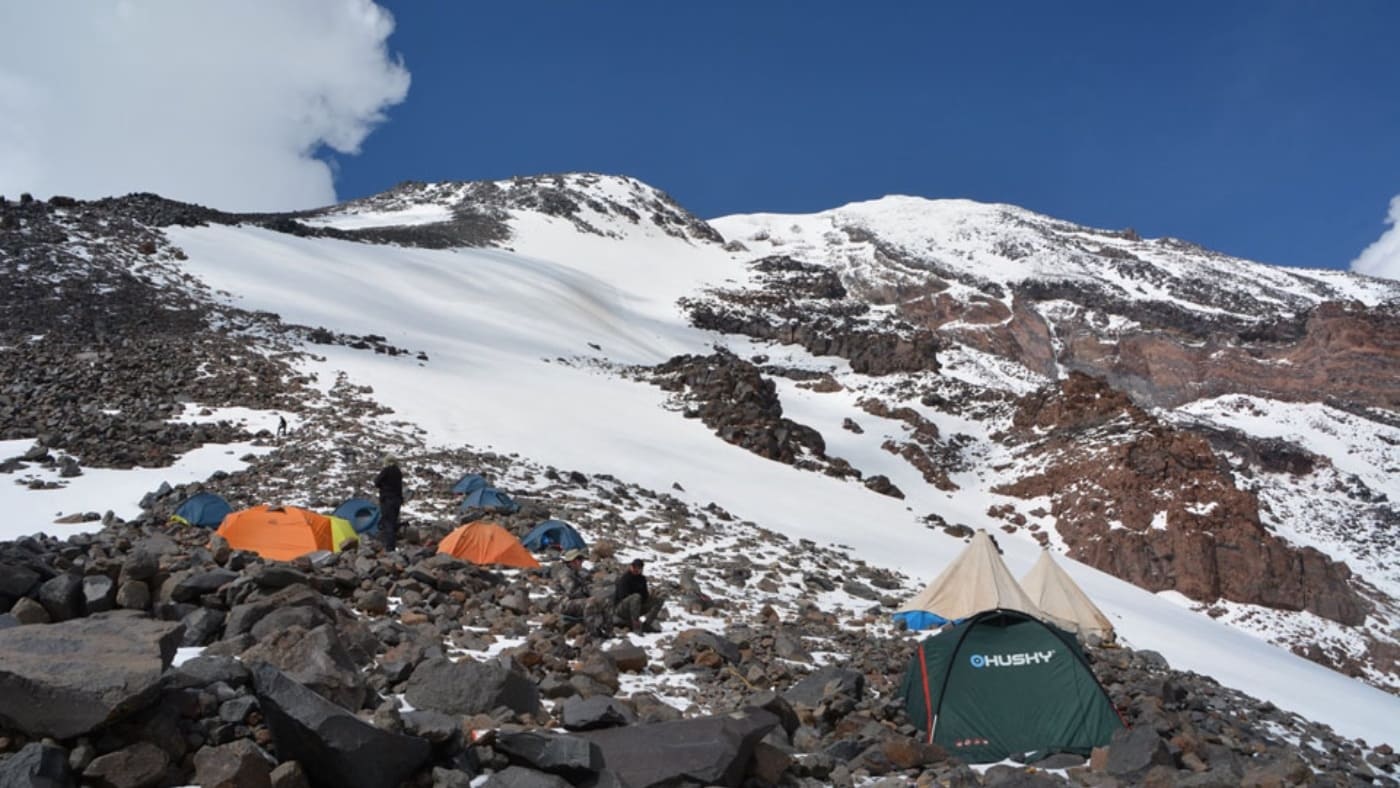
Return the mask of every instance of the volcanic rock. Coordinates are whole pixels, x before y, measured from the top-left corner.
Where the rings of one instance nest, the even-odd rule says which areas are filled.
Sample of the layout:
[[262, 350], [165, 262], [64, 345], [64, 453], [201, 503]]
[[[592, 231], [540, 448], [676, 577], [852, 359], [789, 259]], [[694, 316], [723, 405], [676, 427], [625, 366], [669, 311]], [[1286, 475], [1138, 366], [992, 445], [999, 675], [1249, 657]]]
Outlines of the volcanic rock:
[[[692, 781], [707, 785], [738, 786], [743, 778], [755, 746], [760, 739], [780, 723], [777, 716], [763, 709], [748, 709], [734, 714], [606, 729], [578, 734], [597, 745], [602, 752], [604, 765], [626, 785], [649, 786]], [[706, 742], [708, 746], [696, 747], [695, 742]]]
[[0, 788], [72, 788], [76, 783], [69, 765], [68, 753], [60, 747], [33, 741], [12, 756], [0, 761]]
[[328, 700], [350, 710], [359, 710], [366, 697], [365, 679], [332, 626], [323, 625], [309, 631], [295, 625], [272, 635], [241, 654], [241, 660], [252, 667], [260, 663], [269, 664], [283, 671], [289, 679], [309, 688]]
[[253, 673], [258, 700], [270, 727], [280, 761], [295, 760], [302, 764], [316, 785], [352, 788], [381, 788], [397, 785], [430, 758], [430, 746], [426, 740], [383, 731], [361, 721], [353, 715], [291, 679], [271, 665], [263, 664], [254, 668]]
[[607, 696], [597, 696], [588, 698], [575, 697], [566, 699], [562, 704], [560, 711], [560, 723], [567, 731], [582, 731], [633, 724], [637, 721], [636, 713], [622, 701]]
[[21, 627], [0, 631], [0, 697], [0, 724], [33, 736], [51, 736], [62, 739], [80, 735], [142, 709], [156, 698], [162, 673], [171, 662], [182, 635], [182, 625], [129, 615], [104, 614], [45, 626]]
[[534, 713], [540, 706], [538, 688], [529, 679], [514, 672], [498, 662], [477, 662], [470, 660], [453, 662], [441, 657], [427, 660], [416, 667], [406, 686], [405, 697], [414, 707], [465, 716], [489, 712], [504, 705], [519, 713]]
[[97, 757], [87, 766], [83, 773], [84, 780], [100, 788], [148, 788], [157, 784], [163, 778], [170, 763], [170, 757], [155, 745], [142, 741], [111, 753]]
[[203, 788], [271, 788], [270, 776], [273, 765], [267, 756], [252, 741], [241, 739], [216, 747], [203, 747], [194, 756], [195, 782]]

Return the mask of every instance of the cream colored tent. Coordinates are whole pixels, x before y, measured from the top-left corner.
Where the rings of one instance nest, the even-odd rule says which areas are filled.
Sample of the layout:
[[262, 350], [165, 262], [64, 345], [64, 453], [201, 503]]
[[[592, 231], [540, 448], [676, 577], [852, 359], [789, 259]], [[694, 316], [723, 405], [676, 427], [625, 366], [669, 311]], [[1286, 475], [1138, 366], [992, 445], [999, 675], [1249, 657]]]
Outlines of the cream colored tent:
[[911, 599], [895, 614], [895, 618], [904, 621], [912, 629], [923, 629], [966, 618], [983, 611], [999, 608], [1019, 611], [1046, 620], [1045, 615], [1019, 585], [1002, 560], [989, 535], [983, 530], [978, 530], [965, 550], [916, 596]]
[[1059, 564], [1052, 559], [1050, 552], [1045, 550], [1031, 570], [1021, 581], [1021, 586], [1029, 597], [1058, 625], [1082, 635], [1095, 634], [1104, 639], [1113, 637], [1113, 627], [1108, 619]]

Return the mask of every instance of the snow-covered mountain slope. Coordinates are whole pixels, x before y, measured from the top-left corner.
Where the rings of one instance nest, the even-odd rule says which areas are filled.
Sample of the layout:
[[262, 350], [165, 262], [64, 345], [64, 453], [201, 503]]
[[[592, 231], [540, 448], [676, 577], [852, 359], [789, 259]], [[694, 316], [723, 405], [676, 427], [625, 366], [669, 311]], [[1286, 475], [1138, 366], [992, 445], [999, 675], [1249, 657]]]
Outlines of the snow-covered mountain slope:
[[[772, 365], [826, 371], [832, 364], [799, 348], [769, 345], [693, 329], [674, 305], [680, 297], [748, 281], [747, 255], [657, 231], [639, 240], [632, 233], [657, 227], [589, 215], [588, 224], [610, 228], [608, 234], [583, 232], [570, 220], [528, 210], [507, 209], [512, 250], [424, 250], [298, 238], [251, 228], [172, 228], [168, 237], [190, 257], [185, 268], [249, 309], [271, 309], [289, 320], [345, 332], [383, 334], [390, 343], [427, 352], [429, 362], [334, 350], [313, 371], [323, 378], [345, 369], [354, 381], [373, 386], [375, 398], [424, 430], [432, 443], [474, 445], [521, 453], [537, 461], [615, 475], [660, 490], [679, 482], [681, 496], [702, 505], [712, 501], [742, 517], [800, 538], [848, 545], [865, 560], [928, 577], [961, 549], [962, 542], [929, 530], [922, 516], [934, 512], [949, 522], [991, 527], [1001, 524], [985, 513], [995, 502], [1012, 500], [987, 492], [998, 480], [995, 471], [967, 472], [962, 489], [950, 493], [927, 485], [907, 462], [880, 447], [888, 437], [906, 432], [903, 423], [862, 413], [853, 406], [877, 382], [842, 372], [853, 385], [842, 392], [818, 393], [785, 379], [779, 390], [788, 415], [828, 436], [828, 450], [870, 475], [887, 475], [906, 494], [903, 500], [875, 494], [855, 483], [798, 471], [718, 441], [705, 427], [670, 410], [662, 391], [610, 372], [618, 366], [655, 364], [681, 352], [702, 353], [718, 342], [745, 356], [764, 352]], [[1075, 566], [1076, 574], [1133, 644], [1162, 651], [1174, 664], [1212, 674], [1228, 684], [1258, 691], [1255, 676], [1290, 674], [1319, 690], [1311, 666], [1101, 573]], [[985, 422], [924, 409], [948, 434], [986, 434]], [[1013, 571], [1028, 569], [1038, 547], [1033, 541], [1005, 540]], [[1337, 687], [1368, 694], [1330, 678], [1313, 699], [1320, 706]], [[859, 435], [839, 426], [853, 415], [865, 431]], [[1295, 686], [1281, 705], [1307, 703]], [[1293, 276], [1268, 269], [1281, 283], [1293, 286]], [[1382, 710], [1395, 711], [1394, 700], [1376, 698]], [[1301, 300], [1306, 289], [1280, 291]]]
[[[1224, 615], [1216, 597], [1249, 611], [1232, 619], [1265, 637], [1393, 689], [1400, 688], [1400, 663], [1396, 662], [1395, 539], [1400, 510], [1383, 469], [1395, 465], [1394, 427], [1400, 391], [1400, 283], [1330, 271], [1285, 269], [1224, 256], [1183, 242], [1075, 226], [1011, 206], [892, 196], [811, 215], [728, 216], [711, 222], [730, 241], [767, 260], [835, 273], [847, 292], [818, 297], [794, 277], [761, 285], [788, 294], [782, 308], [756, 307], [753, 293], [732, 287], [691, 312], [697, 323], [722, 330], [819, 346], [830, 336], [860, 330], [875, 317], [940, 345], [939, 359], [991, 358], [995, 379], [1044, 384], [1077, 370], [1099, 378], [1153, 416], [1063, 395], [1032, 401], [1057, 413], [1019, 436], [1004, 422], [983, 457], [998, 456], [1009, 440], [1017, 449], [997, 462], [1012, 479], [989, 487], [1024, 499], [1005, 512], [1013, 525], [1029, 524], [1047, 542], [1066, 545], [1076, 557], [1155, 589], [1189, 589], [1201, 609]], [[922, 399], [956, 411], [958, 395], [924, 391]], [[1255, 402], [1253, 420], [1216, 403]], [[1213, 453], [1226, 468], [1221, 474], [1206, 471]], [[1318, 621], [1345, 622], [1343, 638]], [[1323, 410], [1306, 430], [1288, 428]], [[1022, 403], [1018, 419], [1037, 421]], [[1355, 590], [1318, 596], [1320, 588]], [[1318, 649], [1317, 641], [1350, 644]], [[852, 302], [873, 307], [856, 315]]]
[[[935, 526], [1010, 527], [1012, 514], [1023, 522], [1000, 540], [1018, 577], [1030, 568], [1044, 542], [1065, 549], [1052, 496], [1032, 500], [997, 491], [1054, 456], [1024, 454], [1004, 438], [1018, 403], [1049, 384], [1063, 363], [1035, 366], [995, 342], [968, 341], [978, 316], [914, 323], [900, 288], [939, 288], [909, 294], [927, 305], [947, 291], [1011, 323], [1018, 293], [1039, 282], [1097, 282], [1125, 303], [1139, 286], [1188, 311], [1244, 323], [1265, 321], [1248, 303], [1304, 312], [1325, 298], [1345, 297], [1376, 305], [1396, 292], [1390, 284], [1326, 272], [1296, 273], [1257, 265], [1242, 277], [1230, 261], [1165, 242], [1142, 242], [1062, 225], [1027, 228], [1034, 215], [1011, 208], [950, 203], [937, 222], [924, 226], [922, 213], [885, 212], [836, 225], [820, 217], [731, 217], [706, 227], [650, 188], [620, 177], [565, 176], [495, 184], [416, 185], [323, 212], [268, 221], [237, 217], [162, 229], [161, 263], [214, 289], [227, 304], [340, 336], [375, 337], [382, 353], [345, 343], [303, 344], [299, 370], [313, 378], [307, 400], [362, 386], [423, 448], [471, 446], [666, 491], [700, 508], [712, 502], [736, 516], [795, 538], [843, 546], [868, 563], [929, 579], [962, 549], [964, 541]], [[1249, 632], [1083, 564], [1063, 562], [1134, 647], [1160, 651], [1176, 668], [1200, 672], [1356, 737], [1400, 740], [1400, 699], [1288, 652]], [[704, 391], [656, 386], [651, 368], [683, 353], [708, 358], [718, 345], [771, 381], [783, 417], [820, 432], [824, 453], [860, 471], [860, 479], [797, 469], [720, 439], [702, 419], [686, 417]], [[862, 327], [823, 345], [697, 327], [684, 301], [741, 304], [760, 315], [840, 303]], [[771, 252], [836, 272], [846, 295], [779, 299], [769, 287], [776, 274], [753, 265]], [[1187, 288], [1193, 256], [1212, 259], [1212, 277], [1241, 279], [1230, 295]], [[1160, 314], [1109, 317], [1101, 300], [1086, 325], [1166, 325]], [[1127, 249], [1148, 267], [1137, 277], [1125, 258], [1087, 248]], [[490, 245], [470, 246], [452, 234], [467, 225]], [[883, 476], [903, 497], [881, 493], [861, 482]], [[327, 434], [326, 455], [372, 447], [342, 445]], [[1113, 261], [1117, 277], [1088, 265], [1099, 258]], [[1314, 539], [1331, 556], [1337, 542], [1323, 533]], [[920, 369], [925, 350], [937, 347], [937, 363]], [[880, 344], [893, 335], [909, 346]]]
[[903, 196], [892, 196], [807, 215], [759, 214], [722, 217], [710, 222], [726, 239], [740, 242], [757, 254], [783, 254], [839, 266], [847, 279], [878, 288], [904, 283], [921, 284], [932, 277], [945, 279], [954, 292], [987, 295], [999, 285], [1005, 292], [1027, 282], [1064, 281], [1107, 291], [1126, 301], [1163, 301], [1203, 315], [1223, 314], [1249, 321], [1262, 319], [1261, 311], [1294, 312], [1327, 300], [1358, 300], [1371, 305], [1400, 295], [1397, 283], [1326, 270], [1287, 269], [1228, 257], [1176, 239], [1141, 239], [1133, 230], [1109, 231], [1074, 225], [1013, 206], [956, 199], [936, 200]]

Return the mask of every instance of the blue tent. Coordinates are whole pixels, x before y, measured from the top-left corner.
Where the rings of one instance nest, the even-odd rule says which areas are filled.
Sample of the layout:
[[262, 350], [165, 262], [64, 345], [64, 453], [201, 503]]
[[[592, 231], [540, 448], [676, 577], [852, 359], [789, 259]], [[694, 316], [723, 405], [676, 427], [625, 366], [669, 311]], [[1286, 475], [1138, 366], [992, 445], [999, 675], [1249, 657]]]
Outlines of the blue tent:
[[523, 545], [534, 552], [542, 552], [552, 546], [564, 551], [575, 549], [585, 550], [587, 546], [580, 534], [570, 524], [557, 520], [547, 520], [537, 525], [521, 540]]
[[[930, 612], [922, 610], [913, 610], [911, 611], [901, 611], [893, 614], [892, 618], [897, 622], [902, 621], [906, 624], [906, 628], [911, 631], [920, 631], [940, 627], [950, 622], [947, 619]], [[958, 623], [963, 620], [960, 619], [952, 623]]]
[[176, 510], [172, 518], [192, 525], [209, 528], [217, 528], [226, 516], [232, 512], [230, 504], [219, 495], [207, 492], [201, 492], [185, 500]]
[[361, 498], [352, 498], [344, 502], [334, 511], [333, 516], [348, 520], [357, 534], [376, 532], [381, 516], [380, 508], [371, 501]]
[[491, 487], [481, 487], [470, 493], [459, 506], [459, 512], [463, 512], [469, 509], [478, 508], [509, 514], [517, 512], [521, 507], [504, 493]]
[[478, 490], [488, 487], [486, 479], [482, 476], [478, 474], [467, 474], [460, 479], [451, 489], [453, 493], [463, 495], [469, 495]]

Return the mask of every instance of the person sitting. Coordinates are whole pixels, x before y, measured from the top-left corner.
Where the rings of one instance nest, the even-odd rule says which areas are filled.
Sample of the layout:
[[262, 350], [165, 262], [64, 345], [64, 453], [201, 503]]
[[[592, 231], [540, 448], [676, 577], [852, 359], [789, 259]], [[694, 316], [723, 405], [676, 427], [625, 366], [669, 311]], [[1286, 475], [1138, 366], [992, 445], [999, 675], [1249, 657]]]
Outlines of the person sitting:
[[662, 613], [664, 600], [661, 594], [654, 594], [649, 591], [646, 577], [643, 573], [644, 561], [639, 558], [632, 560], [627, 569], [618, 577], [613, 598], [615, 624], [625, 626], [635, 633], [660, 631], [657, 623]]
[[583, 623], [590, 633], [606, 637], [605, 622], [599, 613], [601, 609], [600, 602], [591, 596], [591, 584], [589, 575], [583, 568], [583, 552], [573, 548], [563, 554], [552, 575], [555, 589], [559, 599], [558, 611], [566, 624]]

